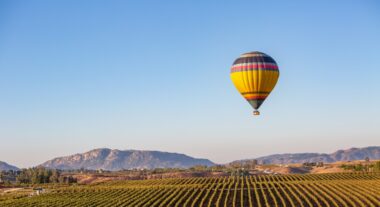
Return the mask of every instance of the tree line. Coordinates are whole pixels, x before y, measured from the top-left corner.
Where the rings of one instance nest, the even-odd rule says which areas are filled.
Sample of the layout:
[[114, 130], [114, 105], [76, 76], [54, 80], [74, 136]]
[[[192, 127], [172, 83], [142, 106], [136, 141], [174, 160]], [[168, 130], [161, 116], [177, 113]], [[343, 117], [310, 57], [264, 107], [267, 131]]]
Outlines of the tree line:
[[346, 170], [350, 170], [360, 172], [360, 171], [373, 172], [380, 172], [380, 161], [378, 161], [374, 163], [368, 163], [362, 164], [364, 163], [354, 164], [342, 164], [340, 167]]
[[0, 181], [6, 183], [6, 181], [14, 181], [19, 184], [33, 184], [54, 183], [64, 183], [68, 184], [77, 182], [77, 179], [70, 175], [63, 175], [61, 170], [53, 169], [49, 169], [41, 167], [35, 167], [33, 168], [23, 169], [19, 171], [6, 171], [0, 172]]

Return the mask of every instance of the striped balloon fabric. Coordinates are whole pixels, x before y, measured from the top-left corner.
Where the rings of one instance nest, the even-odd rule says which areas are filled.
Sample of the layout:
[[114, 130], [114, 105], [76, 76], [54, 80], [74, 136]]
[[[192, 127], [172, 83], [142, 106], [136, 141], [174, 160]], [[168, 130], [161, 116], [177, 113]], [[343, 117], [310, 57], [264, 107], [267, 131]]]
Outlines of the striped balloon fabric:
[[239, 58], [235, 60], [231, 68], [231, 78], [236, 88], [255, 110], [254, 114], [257, 115], [260, 113], [257, 110], [268, 96], [275, 86], [279, 77], [279, 70], [275, 60], [268, 55], [264, 53], [260, 52], [250, 52], [242, 54]]

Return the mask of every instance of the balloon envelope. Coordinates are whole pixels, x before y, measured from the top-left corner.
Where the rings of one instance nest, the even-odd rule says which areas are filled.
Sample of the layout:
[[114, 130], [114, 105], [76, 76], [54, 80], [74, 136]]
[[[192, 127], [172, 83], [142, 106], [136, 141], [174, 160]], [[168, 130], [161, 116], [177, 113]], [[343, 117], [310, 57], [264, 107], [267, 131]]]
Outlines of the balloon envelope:
[[232, 81], [237, 89], [241, 94], [250, 104], [256, 111], [268, 96], [275, 86], [279, 77], [279, 70], [277, 64], [273, 58], [266, 54], [261, 52], [248, 52], [250, 53], [245, 53], [235, 60], [231, 68], [231, 74], [230, 74]]

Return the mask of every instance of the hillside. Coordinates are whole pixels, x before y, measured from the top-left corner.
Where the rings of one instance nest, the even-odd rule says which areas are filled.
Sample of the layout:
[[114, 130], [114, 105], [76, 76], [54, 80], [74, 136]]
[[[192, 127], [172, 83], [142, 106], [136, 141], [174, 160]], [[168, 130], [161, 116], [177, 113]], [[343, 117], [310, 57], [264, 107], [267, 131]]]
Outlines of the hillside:
[[372, 160], [376, 160], [380, 159], [380, 146], [371, 146], [373, 147], [357, 148], [352, 148], [345, 150], [339, 150], [335, 152], [330, 154], [320, 153], [299, 153], [289, 154], [291, 153], [283, 154], [277, 154], [266, 156], [256, 158], [259, 163], [272, 164], [287, 164], [296, 163], [315, 162], [322, 161], [326, 163], [330, 163], [342, 161], [364, 160], [367, 157]]
[[99, 169], [115, 171], [125, 169], [143, 169], [166, 168], [188, 168], [197, 165], [205, 165], [210, 166], [215, 164], [207, 159], [197, 159], [183, 154], [154, 151], [126, 150], [122, 151], [122, 150], [102, 148], [103, 149], [96, 149], [85, 153], [56, 158], [48, 161], [40, 165], [48, 168], [65, 169], [81, 169], [81, 168], [94, 170]]
[[16, 170], [18, 170], [20, 169], [16, 167], [8, 164], [8, 163], [0, 161], [0, 171]]

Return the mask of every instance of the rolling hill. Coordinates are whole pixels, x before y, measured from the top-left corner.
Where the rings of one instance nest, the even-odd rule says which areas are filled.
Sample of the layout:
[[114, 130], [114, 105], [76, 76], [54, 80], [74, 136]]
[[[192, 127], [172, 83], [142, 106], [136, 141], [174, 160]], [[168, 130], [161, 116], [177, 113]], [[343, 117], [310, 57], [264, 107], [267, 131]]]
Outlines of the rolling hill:
[[[343, 161], [363, 160], [367, 157], [372, 160], [376, 160], [380, 159], [380, 146], [370, 146], [372, 147], [358, 148], [352, 148], [344, 150], [339, 150], [335, 152], [330, 154], [320, 153], [299, 153], [289, 154], [291, 153], [283, 154], [277, 154], [266, 156], [255, 158], [259, 163], [272, 164], [287, 164], [296, 163], [315, 162], [322, 161], [328, 163]], [[250, 159], [245, 159], [248, 160]]]
[[5, 162], [0, 161], [0, 171], [1, 171], [16, 170], [14, 171], [19, 170], [19, 168], [9, 164]]

